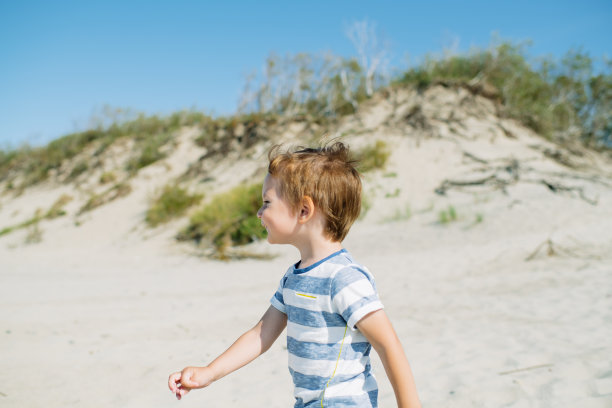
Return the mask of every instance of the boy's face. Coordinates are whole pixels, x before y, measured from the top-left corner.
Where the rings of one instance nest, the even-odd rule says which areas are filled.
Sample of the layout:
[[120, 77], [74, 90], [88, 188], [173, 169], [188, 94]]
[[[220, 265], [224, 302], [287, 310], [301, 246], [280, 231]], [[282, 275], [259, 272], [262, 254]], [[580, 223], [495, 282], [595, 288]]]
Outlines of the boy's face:
[[288, 204], [279, 194], [278, 181], [268, 174], [264, 181], [262, 191], [263, 204], [257, 213], [257, 215], [267, 232], [267, 239], [269, 243], [276, 244], [291, 244], [296, 232], [298, 225], [298, 214], [294, 213]]

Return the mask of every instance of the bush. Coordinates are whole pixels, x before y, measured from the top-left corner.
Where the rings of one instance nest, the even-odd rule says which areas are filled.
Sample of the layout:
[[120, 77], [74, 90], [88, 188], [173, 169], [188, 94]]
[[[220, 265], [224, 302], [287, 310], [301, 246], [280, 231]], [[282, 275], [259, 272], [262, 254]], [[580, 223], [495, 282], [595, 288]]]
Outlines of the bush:
[[146, 214], [145, 220], [149, 226], [154, 227], [184, 214], [188, 208], [200, 202], [203, 196], [200, 194], [190, 195], [187, 190], [177, 185], [166, 185], [163, 190]]
[[377, 140], [374, 145], [369, 145], [359, 150], [355, 153], [355, 157], [358, 162], [358, 170], [363, 173], [373, 170], [384, 169], [391, 152], [387, 144], [381, 140]]
[[109, 189], [100, 194], [93, 194], [83, 207], [79, 210], [79, 214], [92, 210], [96, 208], [114, 200], [121, 197], [127, 196], [132, 190], [131, 186], [124, 182], [116, 184]]
[[610, 147], [612, 143], [612, 62], [606, 61], [598, 74], [594, 70], [593, 61], [586, 53], [571, 49], [559, 62], [549, 57], [540, 59], [538, 64], [530, 63], [524, 46], [505, 42], [488, 50], [477, 50], [466, 55], [454, 56], [436, 59], [431, 57], [426, 58], [425, 62], [404, 72], [393, 85], [413, 86], [421, 90], [435, 83], [466, 86], [475, 91], [485, 86], [493, 87], [501, 99], [504, 113], [510, 117], [515, 118], [542, 135], [559, 141], [576, 140], [590, 147]]
[[218, 255], [223, 258], [228, 247], [232, 245], [243, 245], [265, 237], [266, 233], [256, 215], [261, 203], [261, 194], [262, 184], [253, 184], [248, 186], [241, 185], [225, 193], [220, 194], [214, 197], [211, 202], [192, 216], [188, 227], [176, 237], [180, 240], [193, 240], [199, 243], [203, 240], [210, 241]]

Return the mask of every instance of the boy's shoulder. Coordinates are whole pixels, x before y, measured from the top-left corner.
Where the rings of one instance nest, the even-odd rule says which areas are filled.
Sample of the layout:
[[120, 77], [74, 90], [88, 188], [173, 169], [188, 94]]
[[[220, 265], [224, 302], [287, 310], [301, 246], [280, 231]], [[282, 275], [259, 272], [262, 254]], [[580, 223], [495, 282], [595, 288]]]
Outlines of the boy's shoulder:
[[299, 268], [299, 262], [291, 266], [287, 271], [285, 276], [293, 275], [323, 279], [330, 279], [337, 284], [341, 282], [347, 283], [350, 281], [366, 278], [374, 285], [374, 277], [367, 267], [355, 261], [350, 252], [345, 249], [342, 249], [317, 262], [314, 264], [302, 269]]

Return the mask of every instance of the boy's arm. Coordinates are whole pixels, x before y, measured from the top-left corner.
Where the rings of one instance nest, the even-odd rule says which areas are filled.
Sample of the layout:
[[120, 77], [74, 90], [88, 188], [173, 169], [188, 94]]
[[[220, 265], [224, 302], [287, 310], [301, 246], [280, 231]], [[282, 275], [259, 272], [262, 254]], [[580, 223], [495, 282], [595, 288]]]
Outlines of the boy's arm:
[[356, 325], [359, 330], [368, 340], [372, 345], [380, 357], [395, 393], [397, 403], [399, 408], [419, 408], [421, 407], [418, 397], [415, 384], [409, 364], [402, 347], [401, 343], [384, 311], [378, 310], [367, 315], [359, 321]]
[[257, 357], [267, 351], [282, 332], [286, 326], [287, 316], [271, 305], [261, 319], [254, 327], [243, 334], [224, 352], [206, 367], [188, 367], [179, 372], [171, 374], [168, 381], [169, 388], [179, 400], [192, 389], [202, 388], [249, 363]]

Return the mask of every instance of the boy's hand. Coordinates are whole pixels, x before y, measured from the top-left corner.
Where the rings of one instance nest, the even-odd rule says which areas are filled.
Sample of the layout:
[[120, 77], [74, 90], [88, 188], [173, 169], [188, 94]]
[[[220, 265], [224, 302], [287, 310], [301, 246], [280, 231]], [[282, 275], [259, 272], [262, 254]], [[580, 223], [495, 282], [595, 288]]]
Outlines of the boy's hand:
[[209, 367], [187, 367], [180, 372], [176, 372], [170, 375], [168, 381], [168, 385], [170, 389], [176, 396], [179, 400], [191, 390], [205, 387], [212, 383], [214, 378], [212, 371]]

